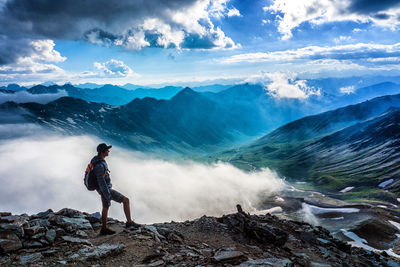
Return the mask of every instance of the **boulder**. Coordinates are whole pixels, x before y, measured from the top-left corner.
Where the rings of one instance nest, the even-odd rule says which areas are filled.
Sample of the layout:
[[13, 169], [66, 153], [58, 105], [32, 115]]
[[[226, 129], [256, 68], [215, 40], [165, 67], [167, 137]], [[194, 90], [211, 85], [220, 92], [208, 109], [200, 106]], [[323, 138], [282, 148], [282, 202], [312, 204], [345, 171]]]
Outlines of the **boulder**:
[[38, 225], [33, 225], [35, 226], [25, 228], [24, 230], [26, 235], [30, 236], [34, 236], [40, 233], [44, 233], [46, 230], [46, 228], [42, 226]]
[[101, 216], [100, 212], [95, 212], [97, 213], [93, 213], [85, 217], [85, 219], [89, 220], [89, 222], [93, 224], [94, 223], [100, 223], [101, 221]]
[[293, 262], [288, 259], [283, 259], [275, 258], [271, 257], [271, 258], [260, 259], [254, 260], [251, 259], [244, 262], [239, 265], [238, 267], [244, 267], [261, 266], [276, 267], [291, 266]]
[[22, 248], [22, 244], [20, 240], [16, 234], [10, 230], [5, 230], [7, 231], [0, 231], [0, 252], [5, 252], [5, 253], [17, 250], [21, 248]]
[[49, 209], [48, 210], [43, 212], [38, 212], [40, 213], [31, 216], [31, 218], [35, 219], [37, 218], [44, 219], [48, 219], [50, 217], [54, 216], [54, 214], [53, 210]]
[[54, 243], [55, 240], [57, 235], [56, 230], [52, 229], [51, 229], [47, 231], [45, 235], [46, 240], [51, 244]]
[[85, 214], [83, 212], [76, 210], [68, 208], [64, 208], [62, 209], [56, 213], [56, 215], [60, 215], [72, 218], [81, 218], [85, 217]]
[[43, 244], [38, 241], [32, 240], [26, 240], [28, 241], [24, 241], [23, 244], [24, 248], [38, 248], [43, 247]]
[[63, 216], [56, 216], [50, 219], [52, 224], [59, 226], [70, 232], [75, 232], [80, 229], [88, 229], [92, 230], [93, 229], [90, 223], [87, 219], [81, 218], [71, 218]]
[[20, 259], [19, 264], [24, 265], [24, 266], [35, 262], [42, 258], [42, 254], [38, 252], [39, 253], [27, 254], [29, 255], [20, 256]]
[[234, 250], [233, 248], [221, 248], [215, 253], [213, 258], [215, 262], [222, 263], [227, 263], [236, 264], [241, 262], [245, 260], [246, 258], [244, 254], [242, 252]]
[[86, 239], [77, 238], [69, 236], [62, 236], [61, 238], [65, 241], [72, 243], [85, 244], [90, 246], [92, 245], [90, 241]]
[[374, 219], [369, 219], [362, 222], [357, 225], [349, 231], [353, 232], [360, 237], [368, 241], [368, 245], [369, 245], [375, 248], [385, 250], [390, 248], [390, 243], [397, 239], [396, 233], [399, 233], [398, 229], [393, 225], [383, 220], [372, 218]]
[[96, 260], [107, 257], [112, 256], [118, 255], [118, 254], [122, 253], [125, 248], [125, 245], [121, 244], [116, 245], [112, 244], [102, 244], [98, 246], [88, 247], [81, 249], [76, 253], [71, 256], [72, 258], [81, 260], [86, 261]]

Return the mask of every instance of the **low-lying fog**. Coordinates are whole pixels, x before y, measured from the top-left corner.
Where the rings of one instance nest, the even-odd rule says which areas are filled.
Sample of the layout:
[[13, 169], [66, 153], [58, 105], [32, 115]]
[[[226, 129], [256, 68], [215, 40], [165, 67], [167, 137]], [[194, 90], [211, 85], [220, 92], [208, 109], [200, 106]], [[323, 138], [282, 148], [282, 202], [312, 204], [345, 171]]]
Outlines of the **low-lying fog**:
[[[235, 205], [240, 203], [247, 211], [257, 204], [259, 197], [281, 190], [285, 182], [267, 168], [259, 172], [246, 173], [228, 164], [222, 163], [207, 165], [186, 161], [175, 162], [155, 159], [143, 154], [114, 146], [106, 159], [110, 167], [113, 187], [131, 199], [134, 219], [141, 223], [161, 222], [174, 220], [179, 221], [196, 218], [205, 215], [220, 215], [235, 212]], [[35, 136], [3, 140], [0, 143], [0, 211], [10, 211], [16, 214], [25, 213], [32, 214], [52, 208], [55, 212], [64, 207], [72, 208], [92, 213], [101, 210], [100, 196], [94, 191], [88, 191], [83, 184], [83, 173], [90, 160], [96, 153], [96, 145], [102, 141], [90, 136], [65, 137], [40, 134]], [[121, 204], [113, 202], [108, 216], [124, 220]]]

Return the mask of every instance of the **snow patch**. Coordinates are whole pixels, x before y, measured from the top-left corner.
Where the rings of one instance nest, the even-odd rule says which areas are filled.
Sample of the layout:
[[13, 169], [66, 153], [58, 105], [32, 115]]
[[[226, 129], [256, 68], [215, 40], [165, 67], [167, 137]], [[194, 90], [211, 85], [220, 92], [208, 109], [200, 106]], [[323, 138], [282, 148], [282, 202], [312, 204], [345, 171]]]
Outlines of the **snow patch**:
[[342, 216], [340, 217], [330, 218], [333, 220], [342, 220], [345, 218]]
[[391, 248], [387, 250], [382, 250], [376, 249], [366, 244], [369, 243], [364, 239], [359, 237], [359, 236], [352, 232], [348, 231], [344, 229], [341, 229], [342, 233], [347, 237], [353, 240], [354, 241], [347, 242], [353, 246], [360, 247], [365, 249], [371, 251], [379, 253], [384, 251], [388, 254], [394, 257], [399, 258], [400, 258], [400, 255], [397, 254], [393, 252], [392, 248]]
[[282, 197], [276, 196], [275, 199], [276, 202], [284, 202], [285, 201]]
[[355, 188], [353, 187], [347, 187], [345, 188], [338, 192], [343, 193], [344, 193], [349, 191]]
[[99, 110], [99, 112], [106, 112], [106, 111], [102, 106]]
[[383, 188], [390, 184], [394, 181], [393, 179], [389, 179], [389, 180], [383, 182], [378, 185], [378, 187]]
[[355, 208], [324, 208], [316, 206], [303, 203], [303, 209], [306, 205], [310, 211], [314, 214], [321, 214], [333, 212], [344, 213], [355, 213], [360, 211], [359, 209]]

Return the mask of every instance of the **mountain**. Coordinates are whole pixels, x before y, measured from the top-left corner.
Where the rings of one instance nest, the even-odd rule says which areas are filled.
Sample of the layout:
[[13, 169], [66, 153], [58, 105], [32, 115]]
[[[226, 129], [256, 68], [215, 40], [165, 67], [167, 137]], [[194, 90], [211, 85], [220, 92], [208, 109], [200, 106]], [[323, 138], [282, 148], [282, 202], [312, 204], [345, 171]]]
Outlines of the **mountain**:
[[[26, 214], [14, 215], [9, 212], [2, 212], [0, 217], [1, 237], [0, 249], [4, 255], [0, 259], [0, 266], [45, 266], [72, 265], [87, 266], [91, 265], [112, 266], [279, 266], [326, 266], [332, 262], [336, 266], [399, 266], [398, 248], [382, 250], [378, 245], [371, 246], [364, 244], [365, 249], [354, 247], [346, 241], [350, 239], [357, 243], [370, 242], [371, 238], [357, 240], [358, 235], [345, 231], [350, 237], [342, 237], [343, 241], [336, 238], [324, 228], [293, 220], [283, 220], [270, 214], [251, 215], [242, 211], [238, 204], [238, 212], [218, 217], [205, 216], [191, 221], [158, 223], [126, 228], [125, 223], [109, 217], [109, 223], [116, 233], [108, 237], [99, 235], [101, 225], [100, 212], [91, 214], [68, 208], [61, 209], [57, 213], [50, 209], [30, 216]], [[382, 241], [382, 236], [396, 236], [400, 231], [388, 222], [388, 226], [377, 238], [385, 245], [389, 240]], [[382, 223], [379, 228], [373, 226], [373, 230], [382, 230]], [[356, 232], [363, 237], [365, 230]], [[371, 223], [365, 225], [371, 229]]]
[[[17, 104], [8, 102], [0, 106], [0, 112], [19, 114], [28, 121], [39, 124], [65, 134], [91, 134], [117, 142], [135, 149], [148, 151], [160, 149], [183, 153], [203, 153], [212, 151], [237, 144], [238, 136], [249, 136], [254, 134], [255, 129], [248, 126], [246, 116], [237, 117], [234, 110], [230, 112], [213, 100], [186, 87], [169, 100], [159, 100], [147, 97], [142, 99], [137, 98], [125, 105], [115, 107], [101, 103], [88, 102], [80, 99], [69, 97], [64, 97], [44, 105], [36, 103], [27, 103]], [[237, 122], [229, 124], [230, 120]]]
[[7, 84], [9, 85], [0, 87], [0, 89], [4, 90], [15, 91], [13, 92], [20, 91], [28, 89], [26, 87], [22, 87], [17, 84]]
[[[217, 159], [225, 159], [239, 167], [247, 169], [269, 167], [291, 180], [308, 182], [320, 190], [333, 194], [337, 197], [362, 198], [381, 199], [397, 204], [397, 195], [400, 191], [400, 181], [397, 177], [400, 170], [400, 127], [400, 95], [393, 95], [376, 98], [365, 102], [316, 115], [303, 118], [287, 124], [264, 136], [251, 144], [224, 152], [217, 155]], [[352, 188], [345, 194], [338, 192], [346, 188]]]

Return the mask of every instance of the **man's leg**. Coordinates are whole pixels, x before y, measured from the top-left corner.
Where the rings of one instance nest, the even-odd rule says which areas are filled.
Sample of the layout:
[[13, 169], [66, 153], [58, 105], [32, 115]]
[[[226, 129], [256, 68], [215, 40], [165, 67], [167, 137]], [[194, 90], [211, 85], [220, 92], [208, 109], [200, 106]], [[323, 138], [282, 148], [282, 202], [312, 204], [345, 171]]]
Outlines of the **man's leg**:
[[125, 215], [126, 216], [127, 222], [131, 222], [132, 221], [131, 217], [130, 208], [130, 203], [128, 198], [126, 196], [123, 200], [123, 207]]
[[107, 224], [108, 210], [110, 208], [106, 207], [103, 207], [102, 212], [102, 228], [105, 229], [107, 228]]

